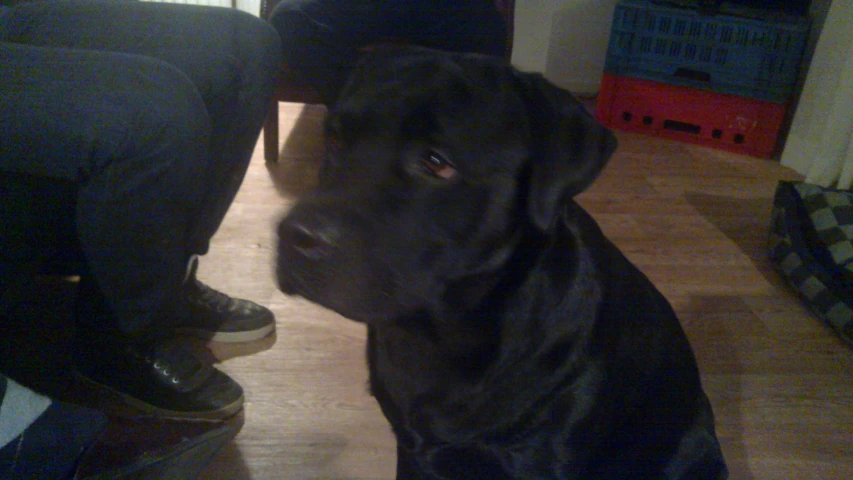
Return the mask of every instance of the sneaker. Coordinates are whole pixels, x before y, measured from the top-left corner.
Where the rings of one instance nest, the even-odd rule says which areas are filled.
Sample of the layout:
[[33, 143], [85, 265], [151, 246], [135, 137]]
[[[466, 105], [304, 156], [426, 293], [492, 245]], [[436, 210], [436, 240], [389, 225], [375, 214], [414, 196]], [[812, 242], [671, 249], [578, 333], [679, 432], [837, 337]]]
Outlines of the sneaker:
[[162, 418], [204, 420], [219, 420], [229, 418], [241, 409], [243, 402], [243, 391], [239, 384], [225, 374], [199, 359], [182, 343], [173, 337], [159, 340], [142, 342], [110, 341], [103, 337], [93, 339], [88, 336], [75, 342], [74, 355], [75, 372], [85, 381], [96, 384], [117, 394], [130, 406]]
[[197, 262], [193, 258], [187, 278], [183, 286], [173, 314], [179, 318], [176, 329], [177, 332], [216, 342], [234, 343], [251, 342], [264, 338], [275, 330], [275, 317], [269, 309], [248, 300], [232, 298], [204, 284], [196, 278]]
[[237, 415], [228, 421], [214, 422], [186, 421], [145, 418], [110, 417], [107, 426], [91, 447], [82, 453], [74, 480], [137, 479], [197, 479], [218, 451], [236, 436], [243, 424], [242, 415]]

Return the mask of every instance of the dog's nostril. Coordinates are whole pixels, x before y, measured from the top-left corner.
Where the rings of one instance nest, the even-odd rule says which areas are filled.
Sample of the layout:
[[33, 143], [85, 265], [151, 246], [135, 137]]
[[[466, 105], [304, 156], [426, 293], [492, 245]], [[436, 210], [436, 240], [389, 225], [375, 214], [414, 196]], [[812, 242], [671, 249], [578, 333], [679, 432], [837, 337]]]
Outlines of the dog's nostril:
[[317, 247], [323, 243], [320, 235], [316, 232], [308, 228], [301, 225], [296, 225], [292, 233], [292, 243], [294, 247], [308, 249]]

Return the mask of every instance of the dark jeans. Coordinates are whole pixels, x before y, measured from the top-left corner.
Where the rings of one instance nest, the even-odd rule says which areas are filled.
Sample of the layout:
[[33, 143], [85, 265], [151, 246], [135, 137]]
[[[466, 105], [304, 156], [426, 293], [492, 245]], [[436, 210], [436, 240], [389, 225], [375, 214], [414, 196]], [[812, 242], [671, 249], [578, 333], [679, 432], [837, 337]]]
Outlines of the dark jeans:
[[[90, 284], [104, 298], [115, 324], [111, 326], [126, 334], [138, 334], [152, 325], [183, 279], [190, 255], [205, 253], [241, 183], [269, 105], [281, 59], [279, 39], [272, 28], [251, 15], [231, 9], [129, 1], [63, 0], [23, 3], [0, 16], [0, 198], [0, 292], [19, 277], [33, 259], [55, 244], [82, 252], [85, 268], [81, 284]], [[80, 322], [95, 316], [84, 307]]]
[[318, 92], [328, 107], [333, 104], [358, 56], [358, 48], [383, 40], [394, 39], [421, 46], [451, 51], [473, 52], [503, 56], [506, 50], [507, 32], [505, 23], [492, 0], [284, 0], [274, 8], [270, 21], [281, 36], [285, 62]]
[[[52, 402], [44, 397], [37, 398], [36, 394], [0, 375], [0, 410], [5, 416], [0, 415], [0, 479], [72, 479], [76, 465], [86, 449], [94, 443], [107, 424], [107, 416], [95, 410], [62, 402]], [[16, 437], [7, 438], [16, 432], [20, 432]]]

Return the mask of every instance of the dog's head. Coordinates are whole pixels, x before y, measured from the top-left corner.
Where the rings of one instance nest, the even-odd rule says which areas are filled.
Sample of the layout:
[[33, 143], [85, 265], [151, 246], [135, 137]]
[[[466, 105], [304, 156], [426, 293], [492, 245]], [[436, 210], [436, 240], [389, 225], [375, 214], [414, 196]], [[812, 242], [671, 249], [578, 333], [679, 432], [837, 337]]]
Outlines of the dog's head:
[[466, 281], [500, 271], [527, 231], [549, 232], [558, 217], [564, 200], [585, 190], [602, 169], [616, 145], [612, 134], [598, 124], [572, 96], [537, 75], [521, 73], [496, 58], [470, 54], [454, 54], [414, 48], [372, 52], [361, 60], [326, 120], [327, 152], [317, 189], [300, 200], [279, 226], [279, 284], [284, 292], [299, 294], [357, 321], [375, 322], [420, 310], [441, 309]]

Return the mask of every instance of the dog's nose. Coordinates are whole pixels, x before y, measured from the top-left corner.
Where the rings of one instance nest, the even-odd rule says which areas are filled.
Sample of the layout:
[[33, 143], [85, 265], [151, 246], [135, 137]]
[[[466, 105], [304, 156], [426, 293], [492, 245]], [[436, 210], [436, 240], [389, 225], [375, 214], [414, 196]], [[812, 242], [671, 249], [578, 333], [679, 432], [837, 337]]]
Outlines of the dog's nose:
[[329, 222], [318, 218], [313, 220], [303, 219], [286, 219], [279, 225], [279, 239], [282, 247], [291, 248], [309, 258], [320, 258], [326, 256], [335, 246], [339, 237], [339, 230]]

